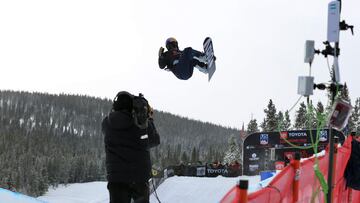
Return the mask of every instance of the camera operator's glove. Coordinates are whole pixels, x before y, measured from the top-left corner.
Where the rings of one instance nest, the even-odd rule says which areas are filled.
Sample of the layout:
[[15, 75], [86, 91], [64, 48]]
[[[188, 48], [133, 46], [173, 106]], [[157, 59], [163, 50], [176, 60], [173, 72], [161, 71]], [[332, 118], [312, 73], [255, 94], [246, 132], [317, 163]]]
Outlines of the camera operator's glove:
[[158, 54], [160, 58], [162, 56], [164, 52], [164, 48], [162, 47], [160, 47]]

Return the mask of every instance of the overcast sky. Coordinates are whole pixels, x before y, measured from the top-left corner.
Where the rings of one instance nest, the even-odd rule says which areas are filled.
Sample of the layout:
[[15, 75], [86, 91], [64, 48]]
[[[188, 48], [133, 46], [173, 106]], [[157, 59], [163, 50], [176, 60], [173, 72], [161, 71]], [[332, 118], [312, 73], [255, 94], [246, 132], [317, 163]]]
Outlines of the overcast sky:
[[[264, 117], [263, 110], [272, 98], [278, 110], [285, 111], [297, 101], [297, 76], [309, 74], [309, 66], [303, 63], [305, 39], [316, 40], [316, 47], [323, 49], [322, 42], [326, 40], [327, 18], [327, 5], [329, 1], [321, 0], [265, 0], [251, 1], [229, 0], [161, 0], [125, 1], [63, 0], [59, 1], [45, 0], [20, 1], [16, 0], [0, 0], [0, 89], [20, 90], [40, 92], [82, 94], [104, 98], [113, 98], [118, 91], [125, 90], [135, 94], [142, 92], [154, 108], [160, 110], [191, 118], [232, 127], [240, 128], [243, 122], [247, 124], [252, 117], [261, 122]], [[178, 39], [180, 49], [190, 46], [202, 51], [202, 42], [207, 35], [212, 38], [215, 52], [217, 69], [211, 81], [207, 82], [207, 76], [195, 69], [193, 77], [186, 81], [178, 80], [172, 73], [159, 69], [157, 62], [157, 55], [159, 47], [164, 45], [166, 38], [173, 37]], [[347, 82], [352, 100], [360, 96], [360, 51], [360, 18], [359, 14], [360, 2], [356, 0], [343, 0], [342, 19], [355, 26], [355, 36], [351, 36], [350, 31], [341, 33], [340, 41], [341, 55], [339, 61], [342, 82]], [[330, 79], [325, 58], [321, 56], [316, 56], [311, 72], [317, 82], [325, 82]], [[319, 101], [327, 102], [325, 93], [316, 90], [312, 98], [315, 103]]]

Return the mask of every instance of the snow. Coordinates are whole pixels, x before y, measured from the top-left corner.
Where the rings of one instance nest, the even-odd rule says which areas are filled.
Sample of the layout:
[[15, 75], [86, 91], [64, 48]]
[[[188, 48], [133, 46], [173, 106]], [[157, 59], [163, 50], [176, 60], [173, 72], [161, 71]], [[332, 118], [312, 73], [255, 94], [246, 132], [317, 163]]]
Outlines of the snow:
[[[264, 181], [260, 182], [260, 176], [242, 176], [234, 178], [223, 177], [221, 176], [215, 178], [201, 177], [191, 177], [175, 176], [167, 179], [157, 188], [156, 192], [161, 202], [166, 203], [174, 202], [181, 203], [190, 203], [194, 202], [199, 203], [205, 202], [203, 203], [219, 202], [224, 195], [240, 180], [249, 180], [249, 193], [257, 190], [267, 185]], [[46, 194], [35, 199], [18, 193], [14, 193], [0, 188], [0, 202], [23, 203], [109, 203], [109, 196], [107, 188], [107, 182], [90, 182], [88, 183], [80, 183], [64, 185], [60, 185], [56, 188], [50, 188]], [[153, 193], [150, 197], [150, 203], [157, 203], [158, 201]], [[265, 181], [269, 182], [270, 178]]]
[[[233, 178], [219, 176], [215, 178], [199, 177], [180, 177], [176, 176], [171, 178], [166, 179], [164, 183], [159, 186], [156, 191], [159, 198], [162, 203], [170, 203], [174, 202], [181, 203], [188, 203], [195, 202], [199, 203], [204, 202], [204, 203], [219, 202], [222, 198], [240, 179], [245, 180], [249, 180], [249, 192], [252, 192], [258, 190], [260, 186], [258, 184], [260, 180], [260, 176], [244, 176]], [[156, 203], [158, 202], [156, 198], [153, 193], [150, 197], [150, 203]]]
[[13, 203], [44, 203], [44, 202], [31, 197], [20, 194], [21, 193], [11, 192], [11, 191], [0, 188], [0, 202]]
[[90, 182], [88, 183], [80, 183], [70, 184], [66, 186], [62, 185], [56, 188], [52, 188], [43, 196], [37, 198], [49, 203], [109, 203], [109, 197], [107, 187], [107, 182]]

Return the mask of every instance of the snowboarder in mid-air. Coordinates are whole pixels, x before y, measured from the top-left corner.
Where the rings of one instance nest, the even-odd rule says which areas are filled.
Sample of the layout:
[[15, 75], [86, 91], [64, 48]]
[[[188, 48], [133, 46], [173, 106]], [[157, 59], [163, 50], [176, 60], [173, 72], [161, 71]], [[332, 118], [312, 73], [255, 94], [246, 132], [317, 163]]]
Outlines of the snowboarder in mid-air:
[[204, 53], [193, 49], [190, 47], [185, 48], [183, 51], [180, 51], [177, 40], [171, 37], [166, 40], [166, 46], [167, 50], [165, 53], [163, 47], [160, 47], [159, 52], [159, 57], [158, 62], [161, 69], [169, 70], [173, 72], [176, 77], [182, 80], [187, 80], [192, 76], [194, 67], [198, 68], [201, 72], [207, 73], [208, 64], [207, 64]]

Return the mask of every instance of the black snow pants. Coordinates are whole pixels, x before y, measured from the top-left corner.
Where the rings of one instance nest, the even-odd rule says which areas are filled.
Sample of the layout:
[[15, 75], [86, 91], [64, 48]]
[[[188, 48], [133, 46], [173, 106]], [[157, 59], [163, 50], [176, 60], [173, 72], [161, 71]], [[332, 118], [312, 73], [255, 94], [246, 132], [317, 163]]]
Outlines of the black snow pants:
[[136, 182], [130, 183], [112, 182], [108, 182], [107, 188], [108, 188], [110, 196], [110, 203], [130, 203], [132, 198], [134, 201], [134, 203], [149, 203], [149, 187], [147, 182], [141, 183], [134, 183]]

